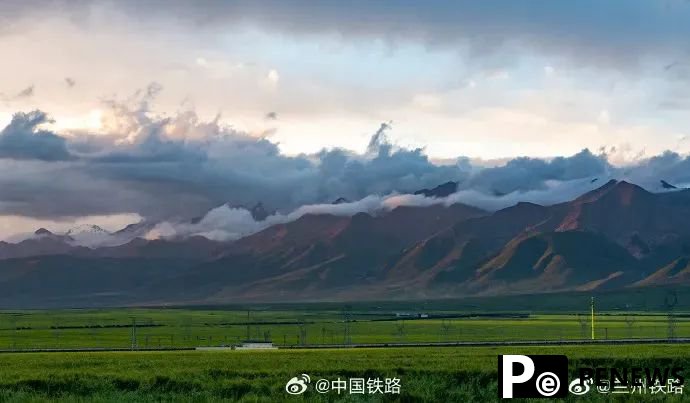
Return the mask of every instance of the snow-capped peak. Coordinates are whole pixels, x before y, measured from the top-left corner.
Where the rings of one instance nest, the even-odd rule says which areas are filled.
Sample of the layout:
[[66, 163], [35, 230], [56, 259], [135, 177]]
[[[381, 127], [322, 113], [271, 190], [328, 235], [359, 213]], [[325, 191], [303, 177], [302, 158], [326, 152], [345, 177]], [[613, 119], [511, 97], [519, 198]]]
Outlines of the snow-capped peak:
[[65, 234], [66, 235], [74, 237], [75, 235], [87, 233], [85, 234], [104, 234], [108, 235], [110, 233], [97, 225], [85, 224], [80, 224], [68, 230]]
[[92, 247], [99, 246], [109, 241], [111, 237], [110, 233], [97, 225], [81, 224], [70, 229], [64, 234], [73, 240], [75, 244], [83, 246]]

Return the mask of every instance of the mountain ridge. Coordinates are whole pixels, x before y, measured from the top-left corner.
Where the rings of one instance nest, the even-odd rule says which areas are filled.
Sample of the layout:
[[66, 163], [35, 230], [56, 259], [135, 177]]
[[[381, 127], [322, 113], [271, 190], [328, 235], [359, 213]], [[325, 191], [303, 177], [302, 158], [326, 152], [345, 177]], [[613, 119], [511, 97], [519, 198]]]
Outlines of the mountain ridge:
[[[21, 299], [23, 306], [95, 306], [125, 304], [171, 304], [220, 303], [236, 301], [279, 301], [414, 298], [601, 290], [690, 284], [690, 227], [680, 218], [690, 216], [690, 191], [682, 189], [654, 194], [626, 181], [611, 181], [568, 202], [545, 206], [525, 201], [491, 213], [460, 203], [397, 207], [377, 214], [359, 213], [349, 216], [326, 214], [306, 214], [293, 221], [270, 226], [233, 242], [218, 242], [199, 237], [148, 240], [140, 237], [121, 245], [91, 249], [71, 244], [68, 236], [37, 229], [35, 236], [17, 244], [0, 243], [0, 306], [17, 306], [17, 290], [25, 290], [32, 298]], [[72, 282], [63, 290], [58, 289], [69, 277]], [[99, 275], [111, 285], [100, 284]]]

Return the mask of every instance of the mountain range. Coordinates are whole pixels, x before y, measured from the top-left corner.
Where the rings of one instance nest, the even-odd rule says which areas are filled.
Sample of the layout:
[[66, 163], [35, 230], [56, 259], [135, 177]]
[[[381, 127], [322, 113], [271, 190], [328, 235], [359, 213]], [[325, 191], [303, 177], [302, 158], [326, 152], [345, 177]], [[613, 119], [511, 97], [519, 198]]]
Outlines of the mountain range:
[[[261, 231], [232, 242], [216, 242], [200, 236], [149, 240], [139, 237], [120, 245], [90, 248], [73, 242], [80, 231], [100, 233], [98, 226], [60, 235], [41, 228], [32, 237], [16, 244], [0, 242], [0, 307], [47, 307], [167, 304], [208, 304], [247, 301], [285, 301], [452, 297], [618, 289], [690, 283], [690, 190], [680, 189], [655, 194], [626, 181], [612, 181], [569, 202], [546, 206], [523, 202], [492, 213], [467, 205], [438, 203], [421, 206], [403, 206], [375, 215], [360, 213], [350, 216], [306, 214], [291, 222], [269, 226]], [[415, 193], [427, 197], [445, 197], [454, 192], [457, 185], [451, 182]], [[121, 230], [139, 234], [146, 233], [144, 223]], [[262, 205], [255, 212], [257, 217], [267, 217]]]

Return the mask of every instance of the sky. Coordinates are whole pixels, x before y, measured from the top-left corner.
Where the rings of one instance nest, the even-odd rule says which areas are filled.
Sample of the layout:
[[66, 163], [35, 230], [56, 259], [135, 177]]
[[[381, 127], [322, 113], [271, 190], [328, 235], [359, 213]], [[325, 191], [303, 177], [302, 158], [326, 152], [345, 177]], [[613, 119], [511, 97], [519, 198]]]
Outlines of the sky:
[[680, 183], [690, 183], [685, 171], [690, 144], [690, 2], [681, 0], [580, 1], [576, 2], [532, 1], [205, 1], [5, 0], [0, 5], [0, 239], [44, 225], [60, 230], [89, 220], [112, 229], [140, 219], [168, 220], [200, 215], [219, 205], [250, 206], [259, 201], [283, 212], [344, 197], [355, 201], [372, 195], [411, 191], [451, 180], [462, 182], [461, 188], [491, 195], [551, 189], [554, 181], [581, 180], [595, 176], [629, 177], [652, 187], [660, 175]]

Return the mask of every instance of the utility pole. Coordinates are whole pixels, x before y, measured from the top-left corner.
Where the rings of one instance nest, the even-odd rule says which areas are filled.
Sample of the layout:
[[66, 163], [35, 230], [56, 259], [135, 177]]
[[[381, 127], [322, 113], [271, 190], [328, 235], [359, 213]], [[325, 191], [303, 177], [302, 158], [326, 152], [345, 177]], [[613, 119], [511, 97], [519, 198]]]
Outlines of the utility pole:
[[631, 315], [633, 314], [627, 314], [625, 320], [626, 324], [628, 328], [628, 338], [631, 339], [633, 338], [633, 327], [635, 320], [634, 316]]
[[250, 339], [250, 310], [247, 310], [247, 318], [246, 337], [246, 341], [249, 341]]
[[446, 319], [443, 319], [441, 325], [441, 341], [448, 341], [451, 325], [450, 321]]
[[136, 318], [132, 316], [132, 320], [131, 339], [131, 349], [133, 350], [137, 348], [137, 341]]
[[14, 314], [10, 314], [12, 336], [12, 348], [13, 350], [17, 348], [17, 319], [15, 315]]
[[595, 341], [595, 316], [594, 312], [595, 300], [593, 296], [591, 298], [591, 339]]
[[351, 312], [351, 307], [348, 305], [346, 305], [343, 310], [342, 315], [343, 313], [344, 331], [343, 344], [348, 345], [352, 343], [351, 335], [350, 322], [352, 317]]
[[305, 324], [303, 320], [298, 326], [299, 330], [299, 344], [302, 345], [306, 345], [307, 343], [307, 329]]
[[674, 339], [675, 335], [676, 321], [674, 313], [674, 308], [678, 301], [677, 295], [675, 290], [670, 290], [667, 294], [664, 301], [664, 304], [667, 310], [668, 326], [668, 339]]
[[406, 331], [405, 328], [405, 320], [403, 319], [396, 323], [396, 334], [399, 338], [401, 342], [404, 341]]

